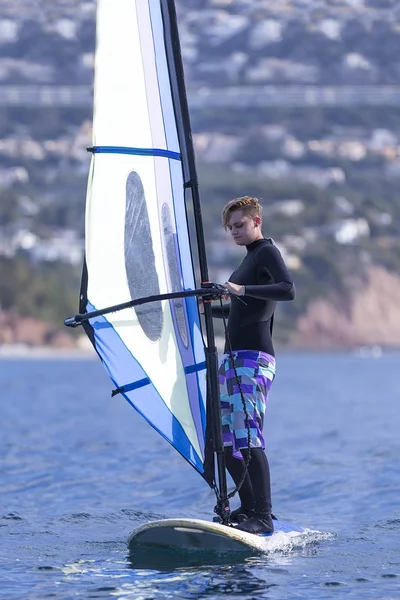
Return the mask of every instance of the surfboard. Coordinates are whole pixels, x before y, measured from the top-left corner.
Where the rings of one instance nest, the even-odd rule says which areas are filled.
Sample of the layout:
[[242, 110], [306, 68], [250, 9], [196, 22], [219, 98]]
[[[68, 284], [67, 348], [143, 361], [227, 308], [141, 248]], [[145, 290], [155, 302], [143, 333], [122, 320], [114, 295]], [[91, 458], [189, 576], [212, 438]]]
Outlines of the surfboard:
[[275, 541], [280, 534], [286, 534], [291, 537], [299, 536], [306, 533], [305, 529], [285, 522], [274, 521], [275, 532], [271, 535], [255, 535], [217, 523], [198, 519], [187, 519], [166, 519], [145, 523], [130, 534], [128, 541], [129, 550], [134, 550], [143, 547], [150, 548], [150, 547], [181, 552], [230, 553], [234, 552], [251, 554], [268, 550], [268, 546]]

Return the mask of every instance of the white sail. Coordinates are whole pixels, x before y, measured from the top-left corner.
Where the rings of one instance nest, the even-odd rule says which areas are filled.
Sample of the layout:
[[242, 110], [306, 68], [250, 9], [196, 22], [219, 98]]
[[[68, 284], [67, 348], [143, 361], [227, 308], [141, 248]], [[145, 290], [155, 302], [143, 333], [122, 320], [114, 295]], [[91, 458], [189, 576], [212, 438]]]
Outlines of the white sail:
[[[178, 127], [166, 47], [165, 31], [166, 3], [159, 0], [98, 0], [93, 137], [93, 155], [88, 184], [86, 216], [86, 272], [83, 282], [81, 307], [87, 311], [103, 308], [143, 297], [195, 288], [186, 214], [182, 162], [184, 158], [178, 135]], [[92, 319], [85, 327], [113, 382], [126, 398], [198, 471], [204, 475], [206, 406], [205, 359], [196, 298], [154, 302]]]

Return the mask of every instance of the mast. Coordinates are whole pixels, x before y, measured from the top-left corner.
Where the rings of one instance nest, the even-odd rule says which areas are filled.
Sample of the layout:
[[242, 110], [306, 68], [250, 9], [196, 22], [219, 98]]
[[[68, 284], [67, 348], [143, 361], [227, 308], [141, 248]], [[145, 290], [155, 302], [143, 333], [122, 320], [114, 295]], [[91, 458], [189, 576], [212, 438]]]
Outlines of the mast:
[[[201, 279], [201, 284], [207, 284], [209, 280], [198, 180], [197, 176], [187, 97], [186, 92], [175, 4], [174, 0], [160, 0], [166, 41], [166, 51], [179, 138], [182, 152], [182, 160], [185, 188], [191, 190]], [[224, 523], [229, 516], [229, 506], [221, 423], [219, 394], [218, 371], [218, 358], [210, 303], [204, 302], [205, 327], [207, 342], [206, 355], [208, 383], [207, 388], [207, 407], [211, 415], [211, 420], [213, 449], [216, 456], [219, 493], [219, 513]]]

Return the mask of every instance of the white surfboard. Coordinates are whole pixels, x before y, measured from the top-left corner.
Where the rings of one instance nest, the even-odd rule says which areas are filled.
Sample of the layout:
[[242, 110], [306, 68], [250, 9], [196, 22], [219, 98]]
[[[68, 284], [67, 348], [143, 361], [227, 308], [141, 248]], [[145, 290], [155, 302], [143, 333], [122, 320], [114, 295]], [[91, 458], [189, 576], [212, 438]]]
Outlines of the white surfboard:
[[274, 524], [275, 530], [272, 535], [255, 535], [217, 523], [196, 519], [163, 519], [163, 520], [148, 522], [132, 532], [128, 541], [128, 546], [130, 550], [140, 547], [155, 547], [177, 551], [192, 552], [198, 551], [223, 553], [228, 552], [245, 552], [250, 553], [266, 551], [271, 543], [283, 534], [287, 534], [291, 537], [300, 536], [306, 532], [303, 528], [275, 520]]

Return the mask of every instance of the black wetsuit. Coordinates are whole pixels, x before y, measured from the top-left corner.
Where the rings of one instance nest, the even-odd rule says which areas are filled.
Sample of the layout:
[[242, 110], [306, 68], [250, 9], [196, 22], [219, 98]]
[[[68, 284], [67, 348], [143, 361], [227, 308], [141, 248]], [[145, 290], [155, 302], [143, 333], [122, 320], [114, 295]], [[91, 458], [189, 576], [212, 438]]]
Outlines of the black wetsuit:
[[[272, 321], [277, 301], [284, 301], [293, 300], [295, 293], [294, 284], [279, 251], [271, 239], [260, 239], [247, 246], [247, 254], [238, 268], [232, 274], [229, 281], [233, 283], [245, 286], [245, 295], [239, 297], [232, 295], [230, 309], [228, 304], [224, 308], [224, 314], [229, 314], [228, 325], [227, 329], [232, 350], [258, 350], [274, 355], [274, 350], [272, 340]], [[222, 316], [221, 307], [215, 306], [213, 310], [213, 316], [218, 317]], [[229, 351], [229, 346], [226, 341], [225, 352]]]
[[[260, 239], [247, 246], [247, 254], [238, 268], [232, 273], [229, 282], [245, 286], [245, 295], [238, 297], [231, 294], [231, 304], [223, 307], [213, 306], [213, 316], [220, 317], [229, 315], [227, 330], [228, 334], [225, 345], [225, 353], [231, 350], [255, 350], [262, 351], [274, 356], [274, 350], [272, 340], [272, 323], [277, 301], [286, 301], [294, 299], [295, 293], [294, 284], [279, 251], [271, 239]], [[251, 518], [239, 527], [252, 533], [272, 532], [273, 528], [271, 517], [272, 509], [270, 475], [268, 460], [262, 448], [252, 448], [250, 462], [239, 492], [241, 503], [240, 512], [246, 511], [248, 516], [255, 515], [255, 520]], [[237, 486], [244, 475], [244, 462], [233, 457], [232, 447], [228, 446], [224, 448], [226, 467]], [[241, 450], [244, 460], [248, 455], [248, 448]]]

